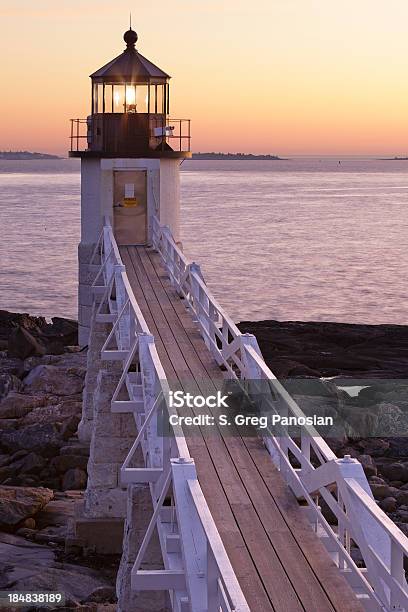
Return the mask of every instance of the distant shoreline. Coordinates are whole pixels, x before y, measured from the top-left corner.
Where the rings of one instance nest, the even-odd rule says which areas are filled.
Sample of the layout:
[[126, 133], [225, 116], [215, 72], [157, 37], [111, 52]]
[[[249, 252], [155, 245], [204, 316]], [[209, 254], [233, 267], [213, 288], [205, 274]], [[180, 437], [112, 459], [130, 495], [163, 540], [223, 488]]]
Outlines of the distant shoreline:
[[385, 158], [381, 158], [378, 160], [383, 161], [407, 161], [408, 159], [408, 157], [404, 157], [394, 156], [396, 157]]
[[284, 161], [285, 159], [280, 157], [276, 155], [260, 155], [252, 154], [238, 153], [204, 152], [198, 152], [192, 154], [192, 159], [195, 160], [246, 160], [277, 160]]
[[64, 158], [56, 155], [36, 152], [22, 151], [0, 151], [0, 160], [55, 160], [60, 160]]

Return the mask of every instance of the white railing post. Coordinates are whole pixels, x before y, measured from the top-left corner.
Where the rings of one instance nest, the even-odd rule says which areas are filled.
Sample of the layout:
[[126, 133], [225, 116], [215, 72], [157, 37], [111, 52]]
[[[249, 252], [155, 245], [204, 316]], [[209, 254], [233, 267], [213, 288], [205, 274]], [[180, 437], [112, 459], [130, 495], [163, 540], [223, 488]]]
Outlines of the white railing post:
[[210, 339], [211, 337], [215, 342], [215, 336], [212, 330], [212, 326], [210, 320], [210, 308], [208, 295], [203, 291], [201, 286], [197, 279], [198, 276], [203, 282], [203, 277], [200, 266], [193, 261], [190, 265], [190, 270], [191, 288], [193, 296], [195, 314], [198, 322], [203, 331], [203, 338], [208, 349], [212, 352], [213, 348]]
[[[122, 312], [123, 307], [127, 300], [127, 298], [123, 282], [122, 275], [126, 269], [123, 264], [116, 263], [114, 267], [114, 283], [117, 314], [118, 315]], [[129, 316], [124, 311], [118, 325], [116, 334], [117, 346], [122, 350], [130, 350], [130, 325]]]
[[360, 549], [369, 572], [375, 589], [383, 602], [389, 599], [389, 595], [384, 588], [384, 584], [377, 572], [376, 564], [372, 556], [371, 550], [378, 556], [389, 571], [391, 571], [391, 538], [353, 493], [351, 493], [347, 485], [348, 480], [352, 480], [360, 486], [370, 498], [374, 499], [369, 485], [361, 464], [350, 456], [346, 456], [342, 459], [337, 459], [336, 463], [342, 477], [338, 482], [338, 486], [342, 500], [345, 505], [353, 530], [350, 535], [356, 542]]
[[195, 513], [187, 481], [197, 481], [197, 476], [194, 461], [190, 458], [181, 457], [170, 461], [173, 477], [173, 490], [181, 543], [186, 585], [191, 610], [216, 610], [217, 608], [210, 608], [207, 602], [207, 543], [203, 528]]

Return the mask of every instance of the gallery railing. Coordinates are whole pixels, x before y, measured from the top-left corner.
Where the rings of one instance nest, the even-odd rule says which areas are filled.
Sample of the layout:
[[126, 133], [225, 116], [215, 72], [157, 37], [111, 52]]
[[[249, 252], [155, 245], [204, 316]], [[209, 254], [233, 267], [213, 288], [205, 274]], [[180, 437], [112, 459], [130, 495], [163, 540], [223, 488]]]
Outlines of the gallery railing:
[[[113, 412], [134, 414], [138, 434], [121, 468], [121, 482], [123, 486], [145, 483], [150, 486], [153, 508], [152, 516], [132, 570], [132, 588], [138, 590], [169, 590], [173, 610], [180, 612], [184, 610], [198, 611], [249, 612], [249, 608], [235, 575], [197, 479], [196, 469], [181, 428], [172, 425], [167, 435], [163, 435], [163, 422], [168, 423], [174, 411], [168, 404], [168, 382], [156, 349], [154, 338], [150, 332], [131, 288], [109, 220], [107, 218], [90, 263], [101, 265], [92, 290], [97, 304], [96, 321], [111, 324], [112, 328], [102, 349], [102, 359], [123, 362], [123, 371], [112, 399], [111, 408]], [[164, 566], [162, 570], [140, 570], [150, 540], [156, 528], [159, 536]], [[135, 456], [141, 448], [144, 465], [138, 465]]]
[[[368, 611], [408, 610], [408, 590], [404, 566], [408, 553], [408, 539], [402, 532], [376, 504], [361, 464], [349, 456], [339, 459], [313, 427], [305, 425], [299, 438], [292, 437], [285, 431], [263, 433], [263, 438], [272, 460], [298, 499], [302, 499], [310, 521], [341, 571]], [[250, 392], [254, 397], [261, 396], [265, 399], [265, 388], [270, 389], [263, 409], [270, 414], [286, 412], [297, 417], [305, 416], [301, 409], [265, 363], [255, 337], [241, 332], [212, 294], [205, 282], [199, 266], [193, 262], [189, 262], [175, 242], [168, 227], [161, 226], [156, 216], [153, 221], [153, 245], [160, 254], [173, 285], [195, 317], [204, 340], [215, 359], [228, 373], [231, 378], [250, 382]], [[336, 525], [330, 524], [323, 516], [319, 503], [319, 497], [325, 502], [336, 519]], [[359, 549], [365, 567], [358, 567], [351, 557], [352, 545]]]

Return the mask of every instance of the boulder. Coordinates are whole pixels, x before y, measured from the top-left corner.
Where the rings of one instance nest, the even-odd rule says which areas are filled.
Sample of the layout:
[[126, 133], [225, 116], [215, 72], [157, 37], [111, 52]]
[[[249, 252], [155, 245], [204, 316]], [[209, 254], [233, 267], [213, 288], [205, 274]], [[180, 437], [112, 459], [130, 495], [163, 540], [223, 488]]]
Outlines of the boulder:
[[32, 517], [44, 507], [53, 497], [53, 491], [40, 487], [36, 488], [12, 487], [0, 485], [0, 527], [14, 527], [27, 518]]
[[1, 446], [10, 452], [16, 449], [20, 449], [37, 452], [46, 457], [51, 457], [56, 454], [63, 441], [59, 430], [55, 424], [44, 424], [32, 425], [22, 429], [2, 432], [0, 436], [0, 442]]
[[358, 459], [362, 465], [367, 478], [378, 475], [377, 474], [377, 469], [373, 460], [371, 456], [366, 454], [362, 454], [364, 455], [359, 455]]
[[0, 372], [3, 374], [12, 374], [20, 379], [24, 372], [24, 363], [21, 359], [8, 356], [2, 356], [0, 359]]
[[35, 408], [46, 405], [47, 398], [43, 396], [36, 396], [23, 394], [16, 391], [11, 391], [0, 403], [0, 419], [7, 418], [19, 418], [23, 417]]
[[20, 326], [29, 331], [33, 334], [37, 334], [41, 333], [41, 329], [45, 328], [47, 325], [46, 319], [43, 317], [31, 316], [26, 313], [16, 313], [0, 310], [0, 339], [7, 341], [10, 335], [14, 329]]
[[34, 409], [23, 418], [21, 422], [22, 426], [24, 426], [41, 423], [61, 423], [73, 416], [81, 416], [82, 404], [76, 401], [68, 400], [54, 405], [42, 406]]
[[408, 483], [408, 464], [396, 462], [397, 463], [385, 464], [381, 465], [379, 469], [380, 473], [384, 476], [391, 481], [400, 481], [405, 484]]
[[385, 512], [391, 513], [396, 511], [397, 507], [397, 500], [393, 497], [388, 497], [380, 501], [379, 505], [381, 509]]
[[47, 365], [38, 365], [28, 374], [24, 381], [24, 391], [31, 393], [36, 393], [51, 394], [57, 396], [67, 396], [82, 393], [84, 385], [84, 378], [86, 372], [84, 368], [65, 368], [57, 366]]
[[45, 459], [39, 455], [33, 452], [31, 452], [23, 457], [9, 464], [9, 468], [13, 469], [14, 473], [19, 474], [28, 474], [35, 475], [40, 473], [47, 463]]
[[20, 391], [22, 384], [19, 378], [12, 374], [0, 373], [0, 400], [6, 397], [10, 392], [15, 391]]
[[93, 591], [88, 597], [85, 601], [88, 602], [104, 603], [109, 602], [116, 602], [116, 590], [112, 587], [99, 587]]
[[383, 457], [390, 447], [390, 443], [389, 440], [385, 440], [381, 438], [368, 438], [359, 442], [359, 446], [363, 449], [365, 453], [373, 457]]
[[81, 470], [86, 471], [87, 467], [88, 459], [86, 456], [67, 454], [69, 455], [60, 455], [53, 458], [51, 462], [51, 467], [55, 469], [58, 474], [63, 474], [71, 469], [79, 468]]
[[59, 562], [55, 551], [48, 547], [11, 534], [0, 533], [0, 590], [25, 591], [50, 591], [50, 584], [59, 587], [53, 589], [65, 593], [66, 601], [77, 602], [86, 600], [100, 587], [113, 587], [99, 571], [91, 569], [82, 564], [77, 566], [71, 563]]
[[61, 435], [64, 440], [67, 441], [77, 432], [78, 426], [81, 419], [80, 416], [73, 415], [64, 421], [61, 428]]
[[43, 344], [40, 343], [28, 330], [21, 326], [19, 326], [10, 333], [8, 340], [8, 352], [9, 356], [24, 359], [32, 355], [41, 355], [45, 354], [46, 350]]
[[85, 489], [87, 482], [87, 475], [85, 471], [77, 468], [69, 469], [65, 474], [63, 478], [62, 485], [63, 490], [76, 490]]
[[404, 491], [402, 490], [397, 493], [396, 498], [398, 505], [408, 505], [408, 491]]
[[64, 346], [78, 345], [78, 322], [76, 321], [59, 317], [52, 317], [52, 323], [45, 326], [42, 330], [43, 337], [47, 339], [46, 342], [57, 342]]
[[393, 497], [397, 498], [397, 494], [400, 492], [396, 489], [387, 485], [379, 484], [371, 484], [371, 489], [375, 499], [381, 500], [385, 499], [389, 497]]

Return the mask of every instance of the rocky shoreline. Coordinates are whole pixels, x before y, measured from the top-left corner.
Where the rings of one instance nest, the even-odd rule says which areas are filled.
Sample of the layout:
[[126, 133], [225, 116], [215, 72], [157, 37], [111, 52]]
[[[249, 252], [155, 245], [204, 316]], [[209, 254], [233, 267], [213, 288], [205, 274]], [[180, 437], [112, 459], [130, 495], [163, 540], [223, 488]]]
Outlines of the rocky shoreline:
[[[408, 326], [392, 325], [366, 325], [325, 322], [282, 322], [270, 320], [254, 322], [240, 322], [239, 327], [242, 332], [255, 334], [266, 362], [280, 380], [302, 379], [305, 389], [313, 390], [314, 407], [324, 404], [327, 415], [331, 411], [347, 415], [352, 431], [353, 421], [358, 423], [353, 435], [344, 435], [327, 440], [339, 457], [350, 454], [362, 463], [373, 493], [379, 505], [408, 537]], [[358, 387], [356, 393], [352, 395], [344, 391], [347, 385]], [[304, 393], [296, 397], [302, 409], [305, 398]], [[367, 436], [358, 435], [362, 427]], [[328, 509], [323, 506], [323, 510], [330, 516]]]
[[90, 447], [79, 442], [76, 433], [82, 410], [82, 394], [86, 369], [86, 351], [80, 351], [77, 345], [77, 322], [55, 317], [50, 324], [44, 318], [0, 311], [0, 590], [27, 591], [52, 590], [65, 592], [66, 606], [57, 610], [81, 610], [88, 612], [115, 610], [115, 582], [119, 557], [82, 557], [80, 551], [67, 549], [65, 544], [69, 521], [73, 516], [75, 504], [81, 500], [87, 479], [86, 471]]

